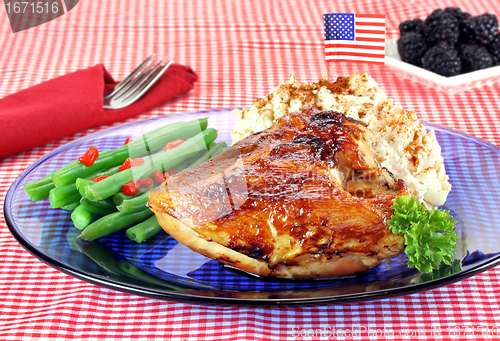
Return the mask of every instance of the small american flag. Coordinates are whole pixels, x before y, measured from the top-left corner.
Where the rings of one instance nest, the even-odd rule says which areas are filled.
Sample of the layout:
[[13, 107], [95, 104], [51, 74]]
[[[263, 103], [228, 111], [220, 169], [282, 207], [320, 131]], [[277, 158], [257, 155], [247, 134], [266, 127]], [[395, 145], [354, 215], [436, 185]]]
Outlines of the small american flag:
[[325, 52], [325, 60], [343, 60], [369, 62], [383, 64], [385, 60], [385, 38], [386, 24], [385, 15], [373, 14], [333, 13], [324, 14]]

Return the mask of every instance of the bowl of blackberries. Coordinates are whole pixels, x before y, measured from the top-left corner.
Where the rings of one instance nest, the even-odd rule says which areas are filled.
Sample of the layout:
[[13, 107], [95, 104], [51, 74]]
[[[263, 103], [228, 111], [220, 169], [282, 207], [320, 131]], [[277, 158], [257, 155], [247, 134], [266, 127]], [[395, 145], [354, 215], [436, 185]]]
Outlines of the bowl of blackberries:
[[500, 79], [500, 38], [498, 17], [494, 14], [486, 13], [478, 15], [472, 15], [455, 7], [448, 7], [443, 9], [436, 9], [423, 20], [419, 18], [406, 20], [399, 24], [400, 37], [396, 40], [389, 41], [387, 45], [387, 64], [398, 69], [404, 68], [410, 78], [426, 85], [451, 93], [494, 83]]

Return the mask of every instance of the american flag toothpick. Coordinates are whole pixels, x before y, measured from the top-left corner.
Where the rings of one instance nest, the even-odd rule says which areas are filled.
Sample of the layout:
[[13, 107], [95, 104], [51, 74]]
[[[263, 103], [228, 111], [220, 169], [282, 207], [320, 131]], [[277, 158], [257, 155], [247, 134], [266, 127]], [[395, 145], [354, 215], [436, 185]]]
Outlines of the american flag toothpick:
[[386, 24], [385, 15], [377, 14], [334, 13], [328, 13], [323, 15], [324, 19], [325, 59], [330, 60], [358, 61], [383, 64], [385, 60], [385, 40]]

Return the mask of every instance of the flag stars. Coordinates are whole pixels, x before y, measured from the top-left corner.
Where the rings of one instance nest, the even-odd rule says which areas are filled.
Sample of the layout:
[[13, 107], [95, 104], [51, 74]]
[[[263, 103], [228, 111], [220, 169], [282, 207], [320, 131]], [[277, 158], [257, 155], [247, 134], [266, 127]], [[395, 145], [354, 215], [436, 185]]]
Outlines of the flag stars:
[[330, 13], [324, 15], [325, 40], [354, 40], [355, 36], [354, 31], [354, 14], [350, 13]]

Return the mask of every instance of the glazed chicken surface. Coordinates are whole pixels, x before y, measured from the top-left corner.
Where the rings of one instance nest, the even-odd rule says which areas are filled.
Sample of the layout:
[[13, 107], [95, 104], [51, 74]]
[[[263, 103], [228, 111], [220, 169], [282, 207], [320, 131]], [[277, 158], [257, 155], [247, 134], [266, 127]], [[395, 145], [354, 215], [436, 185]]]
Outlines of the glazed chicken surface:
[[372, 147], [373, 135], [363, 124], [334, 111], [320, 111], [316, 109], [302, 109], [297, 112], [285, 115], [272, 127], [243, 139], [212, 160], [170, 178], [157, 190], [150, 193], [149, 204], [165, 231], [192, 249], [218, 261], [255, 274], [291, 278], [321, 278], [348, 275], [372, 268], [384, 259], [396, 256], [404, 251], [403, 236], [393, 234], [386, 224], [393, 212], [390, 207], [396, 196], [408, 195], [404, 182], [396, 179], [381, 165]]

